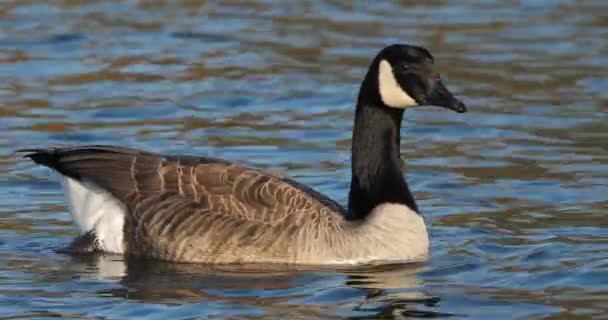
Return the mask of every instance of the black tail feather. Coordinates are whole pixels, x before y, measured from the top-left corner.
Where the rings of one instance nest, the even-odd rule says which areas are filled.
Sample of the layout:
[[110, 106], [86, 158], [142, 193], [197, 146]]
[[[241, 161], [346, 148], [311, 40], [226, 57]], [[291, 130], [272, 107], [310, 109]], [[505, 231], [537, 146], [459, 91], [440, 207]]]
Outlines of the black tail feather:
[[79, 179], [79, 176], [73, 172], [67, 172], [65, 169], [64, 171], [60, 161], [62, 155], [61, 148], [48, 148], [46, 149], [30, 148], [27, 149], [21, 149], [16, 151], [19, 153], [24, 153], [23, 156], [24, 158], [28, 158], [38, 164], [45, 166], [54, 170], [65, 176], [69, 176], [74, 178]]
[[[29, 148], [17, 150], [18, 153], [22, 153], [24, 158], [28, 158], [38, 164], [48, 167], [65, 176], [79, 180], [85, 177], [97, 183], [101, 180], [105, 180], [110, 179], [109, 176], [115, 177], [121, 175], [128, 174], [132, 157], [139, 154], [155, 155], [151, 153], [144, 153], [138, 150], [134, 149], [100, 145], [90, 145], [88, 146], [45, 148]], [[102, 172], [108, 173], [108, 176], [103, 176]]]
[[53, 168], [57, 162], [56, 149], [52, 148], [48, 149], [37, 149], [34, 148], [30, 149], [21, 149], [16, 151], [19, 153], [24, 153], [23, 157], [28, 158], [38, 164]]

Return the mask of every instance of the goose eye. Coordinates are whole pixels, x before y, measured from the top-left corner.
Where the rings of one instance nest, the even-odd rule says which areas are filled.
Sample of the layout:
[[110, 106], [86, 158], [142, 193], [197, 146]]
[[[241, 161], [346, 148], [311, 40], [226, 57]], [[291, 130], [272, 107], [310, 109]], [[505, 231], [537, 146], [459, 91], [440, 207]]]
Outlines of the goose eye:
[[408, 70], [409, 68], [410, 67], [406, 64], [404, 64], [401, 66], [402, 70]]

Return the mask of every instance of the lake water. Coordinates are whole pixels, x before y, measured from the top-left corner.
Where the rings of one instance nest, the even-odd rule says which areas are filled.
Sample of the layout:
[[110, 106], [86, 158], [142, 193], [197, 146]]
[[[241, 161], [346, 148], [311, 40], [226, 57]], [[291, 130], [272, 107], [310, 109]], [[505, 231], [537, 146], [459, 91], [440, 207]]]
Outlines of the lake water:
[[[303, 2], [255, 1], [108, 1], [87, 5], [80, 1], [11, 1], [0, 2], [0, 318], [57, 318], [358, 319], [436, 317], [483, 319], [608, 319], [608, 2], [603, 0], [515, 1], [481, 0], [457, 1], [309, 1]], [[429, 47], [450, 87], [469, 107], [469, 112], [461, 115], [436, 108], [420, 108], [406, 112], [402, 138], [402, 156], [406, 162], [406, 175], [430, 229], [433, 255], [427, 263], [374, 268], [309, 270], [269, 267], [210, 267], [124, 259], [120, 256], [72, 257], [53, 252], [76, 236], [58, 184], [48, 171], [16, 156], [15, 148], [81, 144], [116, 144], [160, 152], [211, 155], [283, 172], [345, 204], [350, 180], [350, 140], [356, 91], [371, 59], [386, 43], [416, 43]]]

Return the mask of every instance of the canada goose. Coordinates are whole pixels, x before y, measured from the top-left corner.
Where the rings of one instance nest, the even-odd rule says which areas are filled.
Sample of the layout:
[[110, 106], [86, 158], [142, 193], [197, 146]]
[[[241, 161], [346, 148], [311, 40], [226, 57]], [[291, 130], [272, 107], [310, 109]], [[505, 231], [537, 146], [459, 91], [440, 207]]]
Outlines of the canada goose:
[[400, 128], [404, 109], [420, 105], [441, 106], [461, 113], [466, 112], [466, 107], [447, 90], [434, 68], [434, 58], [425, 48], [395, 43], [382, 49], [373, 61], [361, 85], [356, 108], [352, 144], [352, 173], [348, 209], [310, 188], [288, 178], [276, 176], [219, 159], [204, 157], [162, 155], [128, 148], [104, 146], [20, 150], [31, 160], [54, 170], [61, 175], [70, 212], [81, 235], [65, 250], [77, 253], [99, 251], [150, 257], [177, 262], [212, 263], [279, 263], [315, 265], [324, 264], [347, 264], [418, 261], [426, 259], [429, 249], [429, 240], [425, 224], [401, 171], [400, 148]]

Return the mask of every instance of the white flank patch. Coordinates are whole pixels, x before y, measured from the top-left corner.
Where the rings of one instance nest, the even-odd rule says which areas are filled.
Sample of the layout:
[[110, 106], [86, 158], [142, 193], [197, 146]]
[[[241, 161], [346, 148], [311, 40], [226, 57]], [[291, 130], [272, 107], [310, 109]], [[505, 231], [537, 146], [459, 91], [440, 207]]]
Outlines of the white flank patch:
[[91, 183], [83, 183], [69, 177], [61, 176], [65, 195], [68, 206], [76, 227], [81, 234], [85, 234], [90, 231], [93, 231], [98, 241], [99, 248], [105, 252], [124, 253], [123, 242], [123, 228], [126, 215], [126, 209], [124, 205], [106, 191], [98, 187]]
[[390, 107], [403, 109], [409, 107], [417, 105], [416, 101], [407, 94], [401, 87], [396, 80], [390, 63], [385, 60], [382, 60], [379, 65], [379, 89], [381, 98], [384, 104]]

